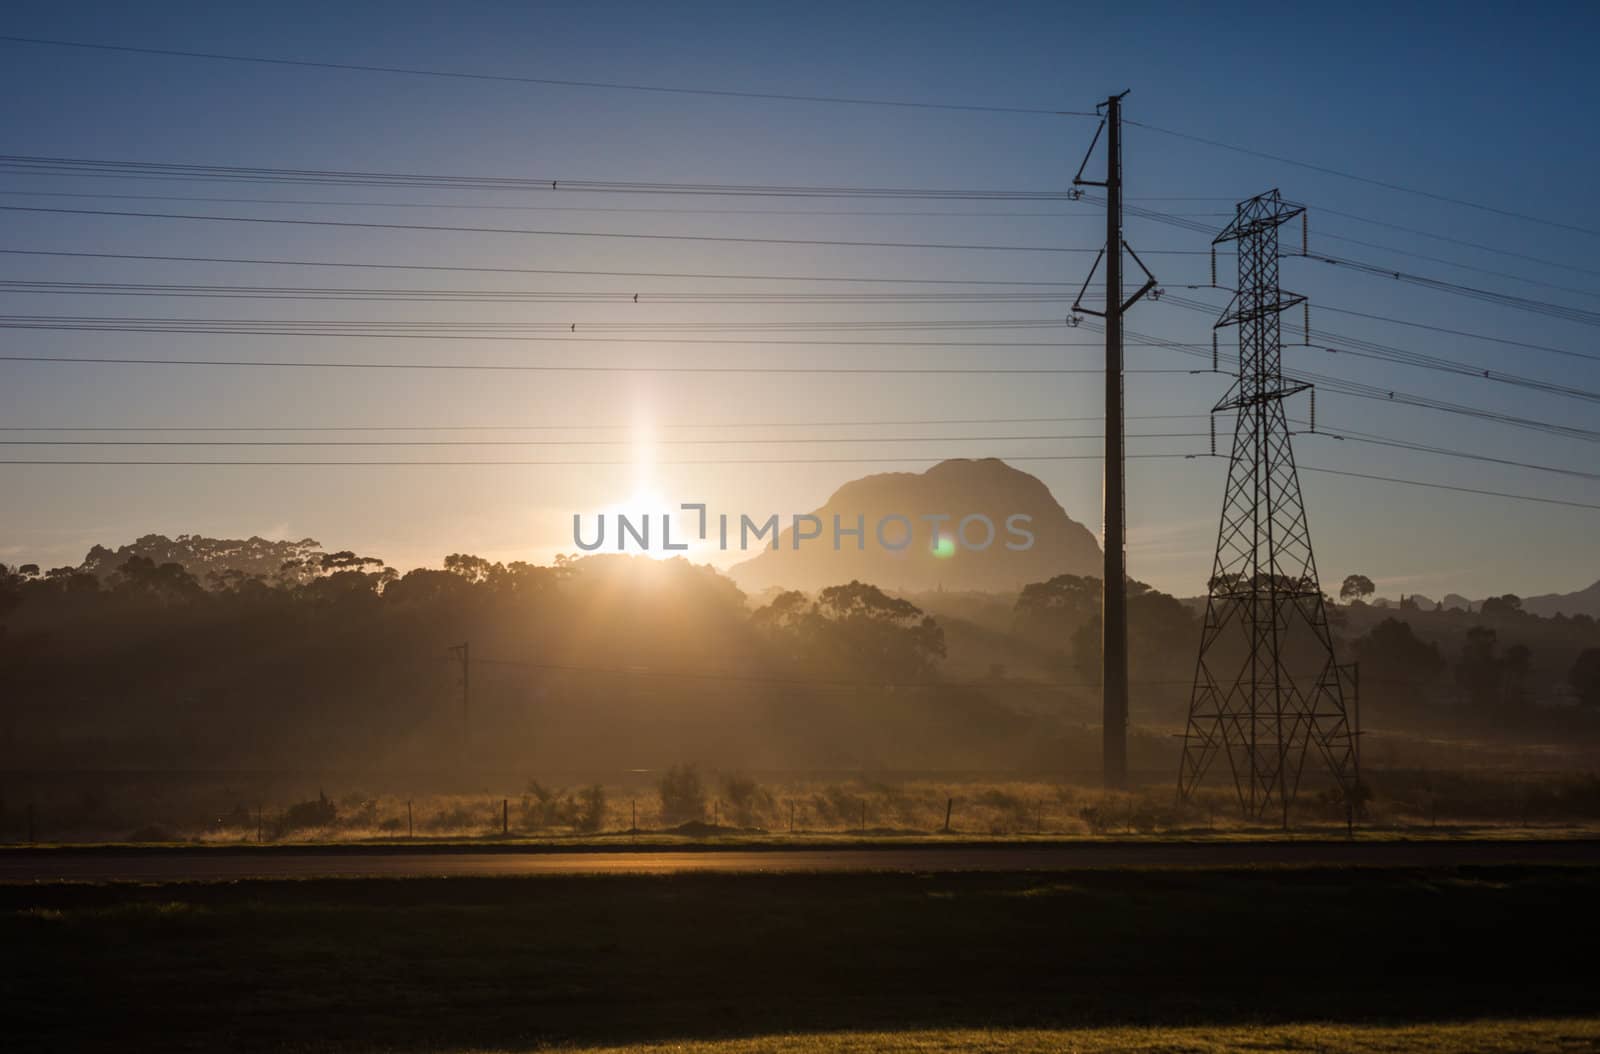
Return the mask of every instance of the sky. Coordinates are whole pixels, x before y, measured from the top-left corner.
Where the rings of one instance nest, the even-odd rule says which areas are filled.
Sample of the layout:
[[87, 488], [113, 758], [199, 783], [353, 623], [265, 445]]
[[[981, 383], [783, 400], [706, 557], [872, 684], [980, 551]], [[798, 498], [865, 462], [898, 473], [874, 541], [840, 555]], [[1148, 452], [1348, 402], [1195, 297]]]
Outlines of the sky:
[[[804, 512], [867, 472], [920, 470], [946, 456], [1004, 456], [1045, 481], [1071, 517], [1100, 530], [1100, 337], [1074, 329], [777, 331], [774, 344], [704, 343], [651, 325], [1060, 320], [1064, 303], [445, 303], [54, 294], [4, 289], [5, 316], [639, 325], [631, 343], [123, 332], [6, 328], [7, 355], [558, 365], [1079, 369], [1079, 373], [774, 374], [325, 370], [0, 361], [0, 440], [472, 440], [484, 432], [46, 432], [27, 429], [537, 426], [495, 439], [592, 445], [404, 447], [7, 446], [9, 460], [569, 460], [609, 465], [350, 466], [0, 465], [0, 561], [62, 565], [146, 533], [313, 538], [410, 568], [459, 552], [543, 562], [571, 546], [572, 514], [693, 501], [732, 513]], [[559, 180], [1050, 191], [1067, 188], [1097, 127], [1094, 118], [718, 97], [252, 64], [0, 41], [0, 153], [15, 156], [557, 180], [555, 191], [304, 185], [24, 173], [0, 163], [0, 280], [470, 291], [860, 292], [862, 284], [616, 277], [619, 271], [1073, 283], [1082, 281], [1104, 236], [1095, 203], [601, 194], [559, 188]], [[88, 43], [575, 81], [1079, 111], [1126, 89], [1125, 187], [1129, 203], [1221, 229], [1237, 201], [1273, 188], [1308, 207], [1309, 249], [1482, 289], [1594, 311], [1600, 280], [1592, 46], [1600, 14], [1593, 6], [1524, 5], [1513, 20], [1485, 5], [1336, 5], [1290, 17], [1281, 6], [1126, 5], [1113, 14], [1061, 4], [339, 4], [42, 4], [8, 4], [5, 34]], [[1301, 477], [1324, 585], [1360, 571], [1386, 595], [1572, 591], [1600, 578], [1599, 511], [1310, 472]], [[1592, 320], [1563, 320], [1303, 259], [1283, 260], [1282, 286], [1311, 298], [1313, 330], [1586, 390], [1600, 389]], [[1205, 591], [1227, 463], [1178, 457], [1129, 460], [1129, 574], [1180, 596]], [[1318, 426], [1578, 472], [1594, 466], [1591, 441], [1329, 392], [1318, 396]], [[1301, 346], [1294, 316], [1285, 318], [1285, 366], [1544, 422], [1591, 428], [1593, 401]], [[1294, 446], [1299, 465], [1600, 505], [1593, 479], [1306, 434]], [[1206, 453], [1206, 414], [1228, 385], [1198, 360], [1132, 341], [1126, 397], [1132, 455]], [[662, 235], [1050, 247], [1074, 252], [843, 246], [380, 229], [28, 211], [41, 208]], [[1203, 233], [1130, 214], [1125, 237], [1170, 294], [1222, 308]], [[39, 252], [601, 271], [598, 276], [284, 266], [51, 256]], [[1167, 301], [1139, 303], [1125, 322], [1132, 333], [1207, 344], [1214, 317]], [[1071, 422], [964, 425], [827, 424], [1041, 417]], [[1170, 132], [1237, 145], [1305, 165], [1214, 147]], [[913, 340], [978, 342], [966, 347], [893, 346]], [[811, 463], [670, 465], [677, 460]]]

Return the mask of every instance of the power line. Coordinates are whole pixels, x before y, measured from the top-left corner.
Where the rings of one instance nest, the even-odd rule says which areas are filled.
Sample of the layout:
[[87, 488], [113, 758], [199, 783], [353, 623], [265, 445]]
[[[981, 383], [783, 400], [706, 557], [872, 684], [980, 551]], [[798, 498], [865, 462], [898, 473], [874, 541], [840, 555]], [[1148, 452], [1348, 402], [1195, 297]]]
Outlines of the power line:
[[[492, 666], [632, 677], [765, 683], [806, 686], [917, 688], [962, 688], [1004, 686], [1010, 688], [1069, 688], [1098, 689], [1102, 686], [1097, 682], [980, 680], [976, 681], [897, 681], [791, 677], [769, 674], [741, 673], [730, 671], [683, 671], [638, 667], [606, 667], [506, 659], [475, 659], [474, 662]], [[1130, 681], [1135, 686], [1172, 686], [1189, 683], [1169, 680]]]
[[[568, 206], [427, 201], [385, 201], [342, 199], [302, 199], [48, 191], [0, 190], [2, 196], [116, 200], [169, 201], [197, 203], [288, 205], [320, 207], [443, 209], [485, 211], [509, 211], [681, 215], [721, 215], [775, 217], [896, 217], [919, 218], [1045, 219], [1084, 219], [1097, 218], [1078, 211], [1023, 212], [1019, 211], [890, 210], [825, 210], [778, 208], [756, 209], [578, 205]], [[1184, 213], [1170, 215], [1224, 218], [1232, 213]]]
[[193, 326], [204, 332], [271, 325], [292, 333], [304, 328], [326, 329], [335, 334], [431, 333], [437, 331], [484, 333], [529, 332], [601, 333], [678, 332], [767, 332], [1048, 329], [1072, 327], [1065, 318], [1035, 319], [969, 319], [809, 320], [730, 322], [614, 322], [610, 321], [500, 322], [456, 322], [425, 320], [325, 320], [246, 318], [212, 318], [200, 319], [146, 316], [64, 316], [0, 315], [0, 324], [14, 328], [60, 328], [71, 329], [104, 327], [114, 331], [136, 331], [145, 325], [159, 329]]
[[1473, 339], [1505, 346], [1600, 362], [1600, 355], [1574, 351], [1557, 347], [1466, 331], [1329, 305], [1318, 301], [1316, 307], [1319, 312], [1324, 311], [1448, 335]]
[[[1589, 480], [1600, 481], [1600, 473], [1586, 471], [1498, 457], [1392, 438], [1333, 426], [1328, 426], [1316, 432], [1301, 431], [1294, 434], [1326, 437], [1340, 441], [1412, 451], [1478, 462], [1532, 470]], [[1293, 421], [1297, 426], [1306, 427], [1307, 421]]]
[[[98, 425], [82, 426], [60, 425], [0, 425], [0, 432], [205, 432], [209, 433], [260, 432], [294, 433], [302, 432], [476, 432], [618, 430], [629, 431], [638, 428], [632, 421], [609, 424], [585, 423], [573, 424], [463, 425], [294, 425], [244, 426]], [[805, 428], [1069, 423], [1103, 421], [1102, 415], [1060, 417], [964, 418], [730, 422], [650, 423], [652, 429], [677, 430], [778, 428]], [[1205, 420], [1210, 414], [1159, 414], [1155, 415], [1128, 415], [1127, 420]]]
[[1047, 108], [948, 103], [702, 88], [688, 88], [630, 83], [533, 77], [476, 72], [254, 56], [229, 53], [104, 44], [11, 35], [3, 35], [0, 41], [47, 47], [278, 66], [516, 84], [805, 103], [1026, 115], [1096, 117], [1095, 113]]
[[[1444, 258], [1333, 234], [1323, 234], [1327, 239], [1345, 242], [1470, 271], [1588, 297], [1598, 297], [1600, 293], [1589, 290], [1566, 286], [1509, 272], [1479, 267]], [[1152, 209], [1129, 207], [1138, 216], [1191, 232], [1210, 234], [1213, 229], [1192, 219]], [[1479, 290], [1471, 290], [1475, 293], [1513, 299], [1524, 305], [1538, 305], [1572, 311], [1582, 311], [1575, 308], [1512, 297], [1508, 294], [1500, 294]], [[1401, 275], [1379, 265], [1360, 265], [1376, 267], [1386, 276], [1397, 277]], [[1284, 253], [1284, 258], [1304, 257], [1308, 255], [1302, 245], [1302, 251]], [[1321, 257], [1324, 262], [1334, 263], [1336, 258]], [[1443, 280], [1425, 279], [1429, 282], [1440, 282]], [[1346, 261], [1354, 266], [1359, 262]], [[1467, 290], [1472, 287], [1456, 287]]]
[[1307, 259], [1380, 277], [1387, 278], [1485, 302], [1586, 325], [1600, 325], [1600, 313], [1567, 305], [1521, 297], [1415, 274], [1367, 262], [1320, 254], [1291, 254], [1288, 258]]
[[1387, 181], [1347, 172], [1327, 166], [1294, 159], [1137, 121], [1130, 120], [1125, 123], [1151, 131], [1243, 154], [1294, 166], [1349, 180], [1506, 217], [1593, 236], [1600, 236], [1600, 230], [1566, 223]]
[[[893, 367], [812, 367], [551, 365], [472, 363], [412, 363], [390, 362], [240, 360], [0, 355], [0, 361], [52, 364], [67, 364], [304, 369], [590, 373], [776, 374], [787, 375], [1065, 375], [1102, 373], [1098, 368], [979, 367], [975, 368]], [[1149, 374], [1187, 374], [1193, 371], [1177, 369], [1140, 369], [1125, 372]]]
[[[1553, 423], [1545, 420], [1533, 419], [1446, 401], [1314, 372], [1296, 370], [1293, 375], [1285, 374], [1285, 379], [1295, 383], [1310, 383], [1322, 390], [1391, 405], [1403, 405], [1476, 418], [1500, 424], [1592, 442], [1600, 442], [1600, 431]], [[1129, 336], [1135, 336], [1153, 345], [1204, 359], [1211, 359], [1211, 350], [1130, 332]], [[1218, 362], [1237, 367], [1237, 359], [1230, 357], [1219, 357]], [[1086, 321], [1081, 324], [1092, 329], [1096, 327], [1092, 322]], [[1210, 371], [1195, 370], [1189, 372], [1198, 373]]]
[[[637, 462], [630, 460], [594, 461], [506, 460], [213, 460], [0, 459], [0, 465], [32, 466], [243, 467], [457, 467], [483, 466], [524, 467], [530, 466], [571, 467], [637, 467]], [[919, 457], [787, 458], [745, 459], [695, 459], [652, 462], [657, 467], [686, 466], [858, 464], [923, 464], [953, 459], [946, 455], [928, 455]], [[1101, 455], [1008, 455], [1004, 460], [1012, 462], [1098, 461]], [[1128, 459], [1188, 459], [1203, 455], [1179, 452], [1127, 454]]]
[[[1600, 297], [1600, 293], [1590, 290], [1567, 286], [1510, 272], [1477, 266], [1442, 257], [1417, 252], [1379, 243], [1324, 232], [1319, 234], [1319, 239], [1332, 240], [1421, 260], [1488, 276], [1502, 278], [1543, 288], [1592, 298]], [[1288, 256], [1298, 256], [1307, 254], [1290, 252]]]
[[[1317, 340], [1307, 346], [1332, 354], [1345, 354], [1498, 383], [1590, 402], [1600, 402], [1600, 391], [1591, 390], [1464, 363], [1454, 359], [1412, 351], [1381, 343], [1318, 330], [1316, 334]], [[1169, 294], [1161, 298], [1161, 302], [1188, 309], [1215, 315], [1219, 309], [1202, 301]]]
[[[448, 209], [462, 210], [691, 215], [807, 216], [943, 218], [1091, 218], [1082, 213], [1069, 211], [1035, 212], [999, 211], [749, 209], [578, 205], [568, 206], [447, 202], [383, 201], [340, 199], [292, 199], [272, 198], [65, 192], [50, 191], [0, 190], [0, 196], [165, 201], [196, 203], [220, 203], [373, 208]], [[1193, 215], [1222, 217], [1224, 213], [1197, 213]]]
[[[39, 206], [0, 205], [0, 211], [51, 214], [214, 222], [453, 233], [485, 233], [523, 236], [704, 242], [744, 244], [942, 250], [947, 251], [988, 251], [1090, 254], [1099, 253], [1097, 249], [1066, 247], [980, 244], [778, 238], [745, 236], [602, 232], [541, 229], [385, 223], [373, 221], [318, 220], [302, 218], [230, 216], [226, 215], [60, 208]], [[1145, 250], [1148, 255], [1209, 255], [1205, 250], [1158, 250]]]
[[[475, 447], [499, 446], [504, 447], [633, 446], [633, 439], [443, 440], [103, 440], [22, 440], [0, 439], [0, 446], [43, 447], [79, 446], [114, 447]], [[1029, 441], [1040, 442], [1098, 440], [1105, 437], [1100, 434], [1037, 434], [1000, 436], [824, 437], [752, 437], [701, 439], [652, 439], [650, 446], [757, 445], [799, 445], [951, 442], [956, 443]], [[1171, 438], [1204, 438], [1207, 433], [1191, 432], [1162, 432], [1127, 435], [1132, 439]]]
[[1423, 488], [1457, 492], [1537, 503], [1593, 510], [1600, 510], [1600, 504], [1593, 504], [1563, 499], [1542, 497], [1432, 482], [1328, 468], [1301, 465], [1300, 470], [1304, 471], [1366, 480], [1400, 484]]
[[22, 256], [213, 264], [474, 273], [511, 274], [622, 278], [656, 278], [710, 280], [912, 285], [967, 286], [1068, 287], [1075, 283], [1049, 281], [981, 279], [900, 278], [869, 276], [806, 275], [777, 275], [753, 273], [721, 273], [666, 271], [622, 271], [401, 263], [362, 261], [337, 261], [244, 257], [194, 256], [0, 248], [0, 254]]
[[1395, 223], [1377, 220], [1351, 213], [1318, 205], [1313, 207], [1318, 214], [1327, 214], [1367, 224], [1495, 254], [1523, 260], [1555, 268], [1596, 276], [1600, 276], [1600, 270], [1592, 269], [1473, 241], [1453, 237]]
[[881, 304], [916, 303], [1049, 303], [1070, 301], [1069, 291], [961, 291], [848, 293], [844, 292], [729, 292], [594, 290], [440, 289], [396, 289], [377, 287], [236, 286], [211, 284], [74, 282], [56, 281], [0, 280], [0, 292], [52, 295], [117, 296], [268, 300], [382, 301], [415, 303], [434, 302], [540, 303], [572, 304], [595, 303], [675, 304], [686, 303], [744, 304], [818, 303]]
[[426, 187], [442, 189], [540, 192], [654, 194], [702, 196], [727, 196], [1015, 201], [1072, 201], [1070, 191], [957, 188], [862, 187], [856, 186], [692, 183], [520, 177], [475, 176], [331, 169], [308, 169], [12, 155], [0, 155], [0, 172], [27, 175], [88, 175], [176, 180], [377, 187]]

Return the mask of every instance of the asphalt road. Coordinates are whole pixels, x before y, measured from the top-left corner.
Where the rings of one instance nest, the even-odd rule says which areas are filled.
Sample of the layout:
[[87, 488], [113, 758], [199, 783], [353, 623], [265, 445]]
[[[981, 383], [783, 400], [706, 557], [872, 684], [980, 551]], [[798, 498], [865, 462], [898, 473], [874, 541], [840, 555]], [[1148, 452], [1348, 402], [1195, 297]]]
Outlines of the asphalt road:
[[503, 876], [712, 872], [793, 873], [816, 872], [861, 872], [1060, 871], [1154, 867], [1222, 868], [1267, 866], [1362, 867], [1442, 867], [1497, 864], [1600, 864], [1600, 841], [1566, 841], [1137, 843], [847, 848], [569, 850], [446, 847], [430, 850], [399, 847], [237, 848], [75, 850], [70, 848], [0, 850], [0, 882], [95, 881], [169, 882], [266, 878]]

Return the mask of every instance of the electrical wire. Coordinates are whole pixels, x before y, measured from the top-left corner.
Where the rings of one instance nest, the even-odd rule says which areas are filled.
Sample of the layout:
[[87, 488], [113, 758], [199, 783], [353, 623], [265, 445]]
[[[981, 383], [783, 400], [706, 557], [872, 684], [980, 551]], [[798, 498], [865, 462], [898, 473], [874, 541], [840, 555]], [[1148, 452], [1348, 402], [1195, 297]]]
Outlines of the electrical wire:
[[302, 68], [516, 84], [786, 102], [1019, 115], [1098, 117], [1097, 113], [1047, 108], [935, 102], [764, 92], [728, 89], [689, 88], [631, 83], [547, 78], [474, 72], [243, 55], [229, 53], [117, 45], [4, 34], [0, 41], [45, 47]]
[[864, 293], [826, 292], [786, 293], [765, 291], [757, 292], [518, 290], [405, 289], [330, 287], [239, 286], [219, 285], [0, 280], [0, 291], [44, 295], [131, 296], [186, 298], [354, 302], [377, 301], [417, 303], [435, 302], [580, 304], [587, 303], [679, 304], [683, 303], [764, 304], [1035, 303], [1071, 302], [1072, 296], [1067, 290], [1010, 292], [990, 291], [884, 292]]
[[1054, 281], [984, 279], [899, 278], [872, 276], [806, 275], [778, 275], [755, 273], [721, 273], [666, 271], [631, 271], [426, 264], [361, 261], [339, 261], [242, 257], [190, 256], [79, 251], [0, 248], [0, 254], [33, 257], [46, 257], [257, 266], [328, 268], [592, 277], [784, 282], [960, 286], [1076, 287], [1079, 283]]
[[707, 196], [726, 196], [1014, 201], [1072, 201], [1071, 190], [1054, 191], [958, 188], [954, 189], [801, 185], [682, 183], [671, 182], [475, 176], [329, 169], [300, 169], [17, 155], [0, 155], [0, 172], [24, 175], [90, 175], [178, 180], [338, 186], [427, 187], [444, 189], [540, 192], [655, 194]]
[[[742, 236], [579, 231], [544, 229], [386, 223], [373, 221], [326, 220], [280, 217], [252, 217], [227, 215], [61, 208], [38, 206], [0, 205], [0, 211], [45, 214], [300, 226], [444, 233], [483, 233], [522, 236], [693, 242], [710, 243], [961, 251], [1026, 252], [1065, 254], [1099, 254], [1099, 249], [1053, 246], [1036, 246], [965, 243], [909, 242], [873, 240], [807, 239]], [[1146, 249], [1145, 255], [1206, 256], [1206, 250]]]
[[1600, 230], [1567, 223], [1388, 181], [1351, 173], [1323, 165], [1295, 159], [1125, 118], [1124, 124], [1210, 146], [1322, 173], [1340, 178], [1518, 220], [1594, 236], [1600, 236]]
[[[634, 439], [627, 439], [449, 440], [168, 440], [0, 439], [0, 446], [29, 447], [93, 446], [98, 447], [505, 447], [633, 446]], [[652, 441], [651, 446], [756, 445], [805, 445], [951, 442], [957, 443], [1085, 441], [1105, 439], [1101, 434], [1037, 434], [1027, 435], [872, 437], [752, 437], [701, 439], [661, 439]], [[1174, 438], [1204, 438], [1207, 433], [1191, 432], [1160, 432], [1125, 435], [1127, 439]]]
[[[1053, 375], [1103, 374], [1103, 368], [917, 367], [796, 367], [617, 365], [559, 365], [535, 364], [362, 362], [350, 361], [289, 361], [221, 359], [121, 358], [90, 356], [46, 356], [0, 355], [0, 361], [52, 364], [88, 364], [103, 365], [357, 370], [466, 371], [552, 373], [592, 373], [603, 374], [634, 373], [822, 375]], [[1137, 374], [1184, 374], [1194, 372], [1180, 369], [1140, 369], [1124, 371]]]
[[[637, 426], [629, 421], [610, 424], [588, 423], [493, 425], [292, 425], [245, 426], [97, 425], [82, 426], [60, 425], [0, 425], [0, 432], [279, 432], [418, 432], [594, 430], [634, 430]], [[1072, 423], [1104, 421], [1103, 415], [1058, 417], [960, 418], [791, 421], [664, 423], [651, 423], [652, 429], [675, 430], [778, 428], [808, 428]], [[1127, 415], [1124, 420], [1205, 420], [1210, 414]]]
[[1521, 297], [1415, 274], [1364, 261], [1320, 254], [1297, 255], [1284, 257], [1306, 259], [1375, 276], [1394, 280], [1501, 306], [1585, 325], [1600, 326], [1600, 313], [1567, 305]]
[[[485, 203], [353, 200], [349, 199], [301, 199], [135, 194], [99, 192], [0, 190], [2, 196], [116, 200], [170, 201], [192, 203], [258, 204], [333, 207], [475, 210], [480, 211], [506, 211], [690, 215], [724, 215], [778, 217], [798, 216], [1020, 219], [1102, 219], [1085, 213], [1073, 211], [1028, 212], [1010, 211], [892, 210], [825, 210], [778, 208], [756, 209], [575, 205], [568, 206]], [[1185, 216], [1230, 217], [1232, 213], [1178, 213]]]
[[[211, 460], [0, 459], [0, 465], [32, 466], [247, 467], [457, 467], [484, 466], [523, 467], [538, 466], [561, 467], [617, 467], [638, 468], [634, 460], [573, 460], [569, 461], [529, 460]], [[952, 459], [944, 454], [917, 457], [702, 459], [659, 461], [653, 463], [657, 467], [688, 466], [859, 464], [924, 464]], [[1088, 455], [1007, 455], [1006, 462], [1101, 461], [1102, 454]], [[1158, 459], [1188, 459], [1203, 455], [1180, 452], [1130, 453], [1125, 456], [1131, 460]]]

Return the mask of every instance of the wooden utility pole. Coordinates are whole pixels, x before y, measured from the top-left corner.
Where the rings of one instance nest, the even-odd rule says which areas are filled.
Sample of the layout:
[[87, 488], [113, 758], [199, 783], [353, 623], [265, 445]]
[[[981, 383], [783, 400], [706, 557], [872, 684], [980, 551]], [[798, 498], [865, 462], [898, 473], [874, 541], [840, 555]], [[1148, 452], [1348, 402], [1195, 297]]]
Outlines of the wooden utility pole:
[[[1106, 192], [1106, 240], [1102, 255], [1105, 267], [1104, 311], [1084, 307], [1082, 290], [1073, 307], [1074, 316], [1082, 312], [1104, 318], [1105, 352], [1105, 453], [1103, 503], [1104, 541], [1102, 644], [1103, 727], [1103, 766], [1105, 787], [1120, 790], [1127, 784], [1127, 728], [1129, 711], [1125, 495], [1123, 314], [1156, 284], [1154, 278], [1124, 242], [1122, 232], [1121, 100], [1128, 92], [1110, 96], [1103, 104], [1105, 118], [1101, 126], [1107, 137], [1106, 170], [1104, 181], [1081, 178], [1100, 135], [1098, 130], [1073, 185], [1101, 186]], [[1145, 274], [1146, 282], [1131, 298], [1123, 300], [1123, 254], [1125, 250]]]
[[460, 663], [460, 683], [462, 714], [461, 760], [464, 765], [468, 758], [470, 742], [470, 643], [464, 642], [448, 649], [451, 655]]

